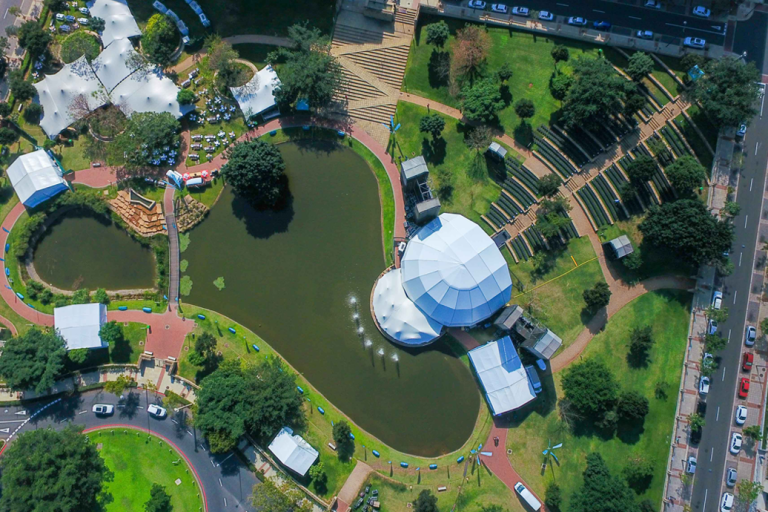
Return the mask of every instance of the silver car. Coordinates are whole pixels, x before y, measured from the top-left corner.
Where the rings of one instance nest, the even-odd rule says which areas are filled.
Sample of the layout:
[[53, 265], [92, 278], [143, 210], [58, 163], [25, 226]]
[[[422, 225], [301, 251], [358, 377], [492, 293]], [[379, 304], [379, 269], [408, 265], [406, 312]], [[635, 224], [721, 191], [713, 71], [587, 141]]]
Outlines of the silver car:
[[701, 38], [693, 37], [686, 37], [683, 42], [683, 45], [687, 47], [699, 49], [704, 49], [706, 45], [706, 40]]
[[494, 12], [499, 13], [507, 13], [508, 9], [508, 7], [504, 4], [492, 4], [490, 9]]
[[526, 7], [513, 7], [512, 12], [512, 14], [519, 16], [526, 17], [528, 17], [530, 13], [529, 9]]
[[114, 406], [110, 404], [97, 404], [92, 407], [92, 412], [98, 416], [107, 416], [113, 414], [114, 410]]
[[745, 345], [750, 347], [754, 345], [755, 344], [756, 336], [756, 330], [754, 326], [752, 326], [748, 325], [745, 334]]
[[729, 468], [726, 474], [726, 485], [729, 487], [734, 487], [737, 481], [737, 473], [736, 469], [732, 468]]
[[551, 12], [547, 11], [540, 11], [538, 15], [538, 19], [541, 20], [546, 21], [550, 21], [554, 20], [554, 16]]

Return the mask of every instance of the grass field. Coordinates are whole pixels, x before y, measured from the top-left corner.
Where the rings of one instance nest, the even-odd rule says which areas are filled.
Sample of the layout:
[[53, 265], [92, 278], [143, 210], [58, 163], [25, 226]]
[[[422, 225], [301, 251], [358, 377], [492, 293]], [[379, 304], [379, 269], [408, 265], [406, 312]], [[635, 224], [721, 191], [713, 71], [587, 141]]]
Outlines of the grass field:
[[[512, 464], [541, 497], [549, 481], [556, 480], [563, 492], [564, 502], [561, 510], [568, 510], [569, 499], [581, 485], [585, 458], [588, 453], [597, 451], [603, 456], [614, 475], [621, 477], [621, 471], [630, 457], [642, 456], [653, 464], [654, 475], [648, 488], [638, 493], [638, 500], [649, 499], [657, 506], [661, 503], [666, 465], [675, 414], [677, 390], [686, 346], [690, 308], [690, 294], [679, 291], [662, 291], [645, 294], [627, 305], [610, 320], [605, 330], [592, 340], [583, 353], [583, 359], [594, 358], [603, 360], [612, 370], [622, 390], [635, 390], [649, 399], [650, 411], [642, 425], [636, 428], [620, 427], [617, 434], [607, 438], [588, 431], [575, 435], [563, 424], [554, 406], [545, 416], [534, 412], [523, 418], [517, 417], [518, 425], [510, 430], [507, 443]], [[643, 327], [648, 325], [652, 326], [655, 343], [650, 353], [649, 364], [646, 368], [631, 368], [626, 359], [630, 331], [635, 327]], [[565, 444], [557, 453], [560, 465], [550, 465], [542, 475], [542, 452], [548, 441]], [[546, 393], [556, 392], [561, 397], [562, 372], [542, 379]], [[655, 391], [659, 382], [666, 391], [667, 398], [655, 398]]]
[[[112, 501], [106, 505], [105, 512], [143, 512], [145, 503], [149, 500], [151, 486], [156, 483], [165, 487], [165, 491], [171, 496], [173, 512], [197, 512], [202, 505], [200, 488], [194, 478], [191, 470], [182, 457], [174, 450], [169, 453], [170, 447], [167, 443], [154, 436], [148, 441], [146, 434], [129, 429], [124, 434], [123, 430], [111, 431], [98, 431], [87, 434], [92, 441], [100, 446], [100, 454], [107, 466], [114, 474], [114, 480], [105, 485], [106, 490], [112, 495]], [[182, 482], [178, 485], [174, 482], [178, 479]]]
[[[75, 138], [71, 139], [72, 143], [56, 146], [54, 150], [62, 165], [65, 170], [69, 170], [76, 171], [90, 168], [91, 162], [85, 154], [84, 147], [87, 139], [91, 136], [78, 134]], [[40, 126], [28, 123], [24, 119], [22, 114], [18, 119], [19, 126], [35, 139], [38, 146], [41, 146], [47, 137]], [[24, 139], [22, 143], [25, 147], [24, 152], [30, 152], [34, 150], [31, 144]]]
[[86, 360], [83, 364], [76, 365], [67, 359], [67, 371], [80, 370], [108, 364], [137, 364], [139, 355], [144, 351], [143, 344], [146, 339], [147, 333], [145, 324], [131, 322], [126, 325], [122, 325], [123, 329], [125, 342], [111, 346], [107, 349], [90, 350]]
[[276, 46], [268, 45], [245, 43], [233, 45], [233, 48], [239, 53], [240, 57], [253, 63], [260, 69], [264, 67], [267, 63], [266, 59], [267, 54], [273, 51], [277, 48]]

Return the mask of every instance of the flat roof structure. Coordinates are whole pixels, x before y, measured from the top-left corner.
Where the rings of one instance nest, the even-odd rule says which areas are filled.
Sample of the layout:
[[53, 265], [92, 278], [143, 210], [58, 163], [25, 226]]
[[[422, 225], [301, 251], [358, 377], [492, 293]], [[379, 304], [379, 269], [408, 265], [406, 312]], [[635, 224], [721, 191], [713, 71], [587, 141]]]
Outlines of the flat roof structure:
[[101, 35], [102, 43], [105, 48], [111, 45], [115, 40], [124, 39], [141, 35], [141, 31], [128, 6], [126, 0], [95, 0], [87, 3], [91, 16], [102, 18], [105, 22], [105, 27]]
[[274, 89], [280, 85], [280, 81], [276, 73], [271, 66], [267, 65], [255, 74], [253, 78], [247, 83], [240, 87], [231, 87], [230, 89], [241, 110], [247, 119], [257, 115], [277, 105], [274, 96]]
[[532, 384], [510, 337], [506, 336], [499, 340], [493, 341], [469, 351], [468, 355], [483, 388], [490, 408], [494, 417], [520, 408], [534, 399], [536, 394]]
[[319, 452], [300, 436], [294, 435], [292, 430], [288, 427], [283, 427], [271, 443], [268, 448], [278, 459], [281, 463], [292, 471], [302, 476], [306, 475], [309, 469], [319, 456]]
[[419, 155], [419, 156], [412, 158], [401, 163], [401, 174], [403, 183], [407, 183], [410, 180], [423, 175], [428, 175], [429, 171], [427, 165], [423, 156]]
[[99, 330], [107, 321], [107, 310], [106, 305], [98, 303], [72, 305], [54, 309], [54, 327], [64, 339], [68, 350], [80, 349], [84, 348], [91, 349], [101, 348], [109, 346], [99, 338]]
[[26, 207], [32, 208], [62, 192], [69, 189], [63, 177], [63, 173], [55, 160], [43, 149], [19, 156], [9, 167], [6, 172], [19, 199]]

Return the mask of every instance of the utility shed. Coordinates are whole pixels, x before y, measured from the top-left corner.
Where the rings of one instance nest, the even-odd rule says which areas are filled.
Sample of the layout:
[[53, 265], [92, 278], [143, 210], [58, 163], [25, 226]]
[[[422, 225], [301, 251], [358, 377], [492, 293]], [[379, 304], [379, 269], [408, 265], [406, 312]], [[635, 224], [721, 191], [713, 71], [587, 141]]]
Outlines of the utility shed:
[[492, 142], [489, 147], [487, 151], [495, 158], [500, 161], [504, 161], [506, 157], [507, 153], [506, 149], [496, 142]]
[[516, 322], [523, 314], [523, 309], [518, 305], [514, 305], [505, 308], [494, 322], [494, 325], [499, 328], [509, 331], [513, 329]]
[[613, 252], [614, 256], [619, 259], [634, 252], [631, 242], [626, 235], [622, 235], [610, 241], [608, 244]]

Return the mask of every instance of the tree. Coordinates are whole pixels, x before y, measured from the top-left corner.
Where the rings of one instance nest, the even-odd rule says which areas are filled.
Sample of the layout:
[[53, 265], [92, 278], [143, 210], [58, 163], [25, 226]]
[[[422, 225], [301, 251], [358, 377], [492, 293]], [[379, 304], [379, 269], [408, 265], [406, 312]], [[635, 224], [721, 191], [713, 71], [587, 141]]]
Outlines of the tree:
[[648, 353], [652, 347], [654, 342], [652, 335], [652, 330], [650, 326], [642, 327], [643, 328], [638, 327], [633, 330], [630, 335], [629, 352], [629, 359], [633, 366], [643, 366], [647, 363]]
[[608, 367], [603, 362], [592, 359], [588, 359], [570, 366], [563, 377], [562, 384], [565, 397], [577, 411], [594, 419], [612, 409], [617, 398], [617, 392], [618, 386], [613, 375]]
[[28, 20], [19, 27], [18, 34], [19, 45], [30, 53], [33, 59], [45, 53], [52, 40], [51, 35], [35, 20]]
[[340, 458], [345, 460], [350, 458], [354, 450], [354, 442], [352, 438], [351, 428], [345, 419], [334, 423], [332, 434], [334, 441], [336, 444]]
[[4, 127], [0, 127], [0, 144], [7, 146], [12, 144], [16, 142], [19, 138], [19, 133], [12, 129]]
[[33, 98], [37, 93], [37, 91], [31, 82], [24, 79], [23, 74], [20, 70], [14, 70], [9, 75], [9, 85], [14, 98], [19, 101], [26, 101]]
[[479, 122], [489, 122], [495, 119], [498, 112], [504, 108], [505, 104], [502, 98], [498, 85], [491, 79], [478, 80], [473, 86], [469, 85], [465, 86], [462, 92], [463, 98], [463, 108], [462, 112], [469, 120]]
[[592, 289], [584, 290], [583, 295], [587, 310], [594, 313], [603, 307], [607, 306], [610, 300], [611, 292], [608, 286], [605, 282], [597, 282]]
[[256, 140], [237, 144], [229, 151], [227, 163], [222, 167], [222, 173], [227, 183], [231, 185], [236, 193], [244, 197], [249, 203], [258, 208], [272, 208], [278, 206], [280, 201], [284, 199], [287, 192], [287, 178], [285, 174], [285, 165], [281, 154], [275, 145], [261, 140]]
[[638, 226], [644, 237], [644, 242], [657, 247], [668, 249], [682, 261], [697, 265], [722, 260], [724, 252], [730, 249], [733, 239], [733, 226], [712, 216], [703, 202], [695, 199], [683, 199], [672, 202], [667, 202], [650, 208], [646, 217]]
[[638, 91], [633, 91], [627, 95], [625, 100], [624, 105], [623, 113], [627, 116], [631, 116], [641, 110], [645, 105], [647, 100], [643, 94]]
[[556, 65], [560, 62], [567, 62], [569, 59], [569, 52], [568, 48], [562, 45], [555, 45], [551, 51], [551, 55]]
[[427, 37], [426, 38], [426, 42], [439, 48], [443, 48], [450, 35], [450, 31], [446, 22], [442, 20], [438, 21], [440, 22], [432, 23], [426, 26]]
[[154, 483], [150, 490], [150, 498], [145, 505], [145, 512], [171, 512], [173, 508], [171, 502], [171, 496], [166, 491], [164, 486]]
[[457, 31], [453, 45], [453, 56], [451, 64], [452, 75], [458, 79], [466, 78], [471, 82], [480, 76], [486, 61], [487, 56], [491, 46], [491, 42], [489, 34], [481, 27], [477, 25], [468, 25]]
[[438, 139], [445, 127], [445, 121], [443, 117], [436, 113], [434, 113], [422, 117], [420, 121], [419, 128], [420, 132], [430, 134], [433, 140]]
[[724, 214], [730, 217], [734, 217], [738, 215], [741, 210], [741, 206], [737, 202], [733, 201], [726, 201], [722, 210]]
[[123, 395], [124, 391], [132, 387], [136, 383], [133, 379], [121, 373], [115, 380], [109, 380], [105, 382], [104, 389], [107, 392], [119, 396]]
[[116, 321], [112, 320], [102, 325], [99, 331], [99, 336], [103, 342], [105, 342], [112, 346], [124, 340], [124, 334], [122, 325]]
[[36, 103], [30, 103], [24, 110], [24, 119], [29, 123], [36, 125], [40, 124], [42, 113], [43, 115], [43, 110], [40, 104]]
[[439, 509], [437, 505], [437, 497], [433, 495], [431, 491], [427, 489], [420, 492], [416, 500], [414, 501], [413, 506], [414, 512], [439, 512]]
[[47, 7], [52, 11], [56, 12], [60, 12], [64, 10], [67, 6], [67, 2], [64, 0], [44, 0], [43, 4]]
[[506, 82], [513, 76], [513, 72], [512, 68], [508, 62], [504, 62], [501, 66], [497, 72], [497, 76], [502, 83]]
[[582, 487], [575, 492], [571, 499], [569, 512], [640, 512], [632, 492], [623, 481], [614, 477], [610, 472], [603, 458], [597, 453], [592, 452], [586, 456], [586, 468], [583, 475], [584, 480]]
[[637, 456], [630, 459], [622, 471], [624, 477], [630, 487], [640, 493], [644, 492], [648, 487], [653, 477], [653, 465], [651, 461], [641, 456]]
[[8, 14], [13, 15], [11, 16], [17, 17], [21, 14], [21, 10], [20, 6], [14, 5], [8, 8]]
[[706, 178], [706, 171], [694, 156], [685, 155], [677, 159], [664, 170], [669, 180], [679, 195], [684, 196], [692, 195], [692, 191], [700, 187]]
[[764, 318], [760, 323], [760, 329], [761, 333], [765, 336], [768, 332], [768, 318]]
[[465, 140], [466, 145], [471, 149], [475, 151], [478, 156], [487, 150], [493, 139], [492, 131], [486, 126], [479, 126], [471, 130], [466, 137]]
[[237, 64], [236, 60], [239, 58], [238, 52], [228, 43], [223, 40], [217, 35], [212, 35], [207, 38], [205, 44], [207, 50], [209, 67], [218, 73], [216, 79], [218, 84], [223, 88], [225, 88], [242, 85], [246, 80], [246, 73], [245, 68]]
[[12, 106], [6, 102], [0, 102], [0, 116], [4, 118], [9, 116], [12, 112]]
[[727, 341], [724, 337], [717, 333], [713, 334], [706, 334], [704, 338], [704, 342], [706, 351], [710, 353], [715, 353], [719, 352], [725, 348]]
[[541, 200], [537, 216], [536, 226], [545, 238], [549, 238], [558, 236], [561, 229], [565, 227], [569, 224], [570, 220], [567, 215], [567, 211], [570, 211], [571, 207], [565, 198], [561, 196], [559, 197], [546, 197]]
[[763, 490], [763, 486], [761, 482], [757, 482], [747, 479], [743, 479], [738, 482], [736, 488], [737, 492], [736, 495], [739, 512], [746, 512], [751, 510], [753, 504]]
[[98, 33], [103, 32], [106, 24], [104, 19], [99, 17], [91, 17], [89, 26], [92, 30]]
[[307, 500], [302, 492], [294, 487], [286, 481], [281, 482], [272, 478], [267, 478], [262, 482], [254, 486], [252, 492], [252, 503], [255, 509], [272, 512], [312, 512], [312, 504]]
[[109, 296], [104, 288], [98, 288], [94, 294], [94, 299], [96, 303], [108, 305], [110, 302]]
[[322, 462], [318, 462], [318, 463], [310, 467], [309, 474], [310, 478], [311, 478], [316, 490], [321, 494], [324, 494], [327, 490], [327, 485], [328, 477], [325, 471], [324, 466]]
[[560, 72], [556, 70], [552, 75], [549, 82], [550, 92], [554, 98], [560, 101], [564, 100], [566, 98], [567, 94], [574, 82], [573, 76]]
[[535, 107], [534, 103], [530, 100], [526, 98], [522, 98], [515, 103], [514, 108], [517, 115], [524, 121], [534, 116], [535, 114]]
[[743, 428], [742, 432], [744, 436], [748, 439], [752, 440], [754, 442], [761, 441], [763, 437], [760, 426], [758, 425], [751, 425]]
[[126, 168], [135, 169], [159, 165], [155, 155], [166, 152], [165, 147], [176, 148], [180, 145], [180, 134], [181, 125], [170, 112], [134, 112], [128, 121], [126, 129], [115, 138], [114, 142], [110, 144], [110, 150], [113, 154], [121, 159], [126, 155]]
[[444, 201], [450, 200], [454, 187], [454, 175], [447, 167], [438, 167], [435, 171], [435, 177], [437, 180], [437, 193], [439, 198]]
[[67, 356], [70, 361], [77, 365], [80, 365], [86, 362], [88, 356], [89, 350], [85, 348], [81, 349], [77, 349], [71, 350], [67, 352]]
[[33, 430], [20, 434], [5, 452], [2, 461], [2, 476], [0, 480], [3, 491], [0, 501], [0, 510], [18, 512], [35, 512], [41, 510], [42, 504], [55, 504], [55, 510], [62, 512], [78, 512], [86, 510], [99, 510], [104, 493], [104, 483], [112, 480], [113, 476], [100, 456], [94, 443], [82, 434], [82, 429], [74, 426], [68, 426], [61, 430], [45, 429]]
[[718, 366], [717, 361], [713, 358], [703, 358], [700, 368], [701, 374], [708, 377], [712, 375]]
[[650, 156], [643, 154], [638, 156], [630, 163], [626, 166], [626, 171], [630, 179], [631, 180], [636, 183], [643, 183], [651, 180], [657, 171], [657, 165], [654, 159]]
[[546, 488], [545, 495], [545, 504], [548, 510], [555, 512], [559, 511], [560, 507], [562, 503], [562, 495], [561, 490], [558, 484], [554, 482], [550, 482]]
[[182, 105], [188, 105], [194, 103], [196, 99], [195, 93], [188, 89], [180, 89], [177, 95], [177, 101]]
[[0, 375], [8, 386], [14, 390], [22, 390], [33, 389], [38, 393], [43, 393], [52, 387], [64, 368], [64, 359], [66, 355], [66, 347], [63, 338], [55, 331], [43, 332], [35, 326], [24, 334], [10, 339], [5, 344], [0, 362]]
[[703, 417], [697, 413], [694, 413], [688, 416], [689, 427], [692, 432], [698, 432], [704, 427], [706, 423]]
[[654, 66], [654, 62], [651, 56], [643, 52], [636, 52], [630, 56], [627, 67], [625, 69], [626, 73], [634, 80], [639, 82], [643, 78], [652, 72]]
[[246, 410], [246, 425], [250, 434], [258, 439], [264, 440], [271, 439], [283, 426], [299, 424], [304, 421], [302, 409], [303, 400], [297, 389], [296, 378], [292, 372], [286, 371], [283, 363], [278, 358], [273, 358], [257, 365], [248, 366], [245, 373], [248, 380], [248, 394], [246, 398], [250, 406]]
[[622, 420], [630, 422], [636, 422], [641, 424], [644, 418], [649, 413], [649, 403], [647, 398], [635, 391], [630, 391], [620, 394], [617, 405], [617, 412]]
[[245, 409], [247, 405], [243, 398], [247, 395], [247, 384], [239, 361], [235, 360], [222, 363], [218, 369], [203, 379], [197, 397], [198, 412], [195, 418], [195, 425], [207, 437], [212, 453], [223, 453], [231, 450], [245, 433]]
[[83, 288], [75, 291], [72, 296], [72, 304], [85, 304], [90, 303], [90, 294], [89, 289]]
[[202, 356], [207, 361], [211, 361], [216, 356], [217, 342], [216, 338], [210, 333], [206, 331], [196, 337], [194, 351]]
[[19, 27], [15, 25], [9, 25], [5, 27], [5, 32], [7, 37], [18, 37]]
[[757, 112], [757, 105], [758, 89], [756, 82], [760, 82], [760, 73], [752, 62], [746, 64], [738, 58], [732, 57], [723, 58], [709, 61], [705, 67], [706, 73], [692, 84], [689, 90], [690, 97], [701, 103], [702, 109], [711, 119], [716, 126], [739, 126], [742, 122], [755, 116]]
[[617, 74], [609, 62], [605, 59], [598, 59], [578, 58], [574, 67], [574, 81], [565, 97], [563, 108], [563, 120], [566, 126], [570, 128], [580, 125], [590, 128], [598, 126], [607, 120], [613, 113], [622, 110], [622, 102], [625, 98], [625, 87], [626, 80]]
[[562, 182], [561, 178], [554, 173], [551, 173], [546, 175], [539, 179], [539, 191], [542, 195], [546, 197], [550, 197], [556, 195]]
[[143, 52], [150, 61], [164, 67], [172, 64], [172, 57], [179, 43], [179, 32], [173, 20], [164, 14], [157, 13], [150, 17], [143, 33], [141, 41]]
[[710, 304], [705, 311], [705, 315], [708, 320], [713, 320], [719, 323], [725, 322], [729, 316], [729, 308], [722, 307], [719, 309]]

